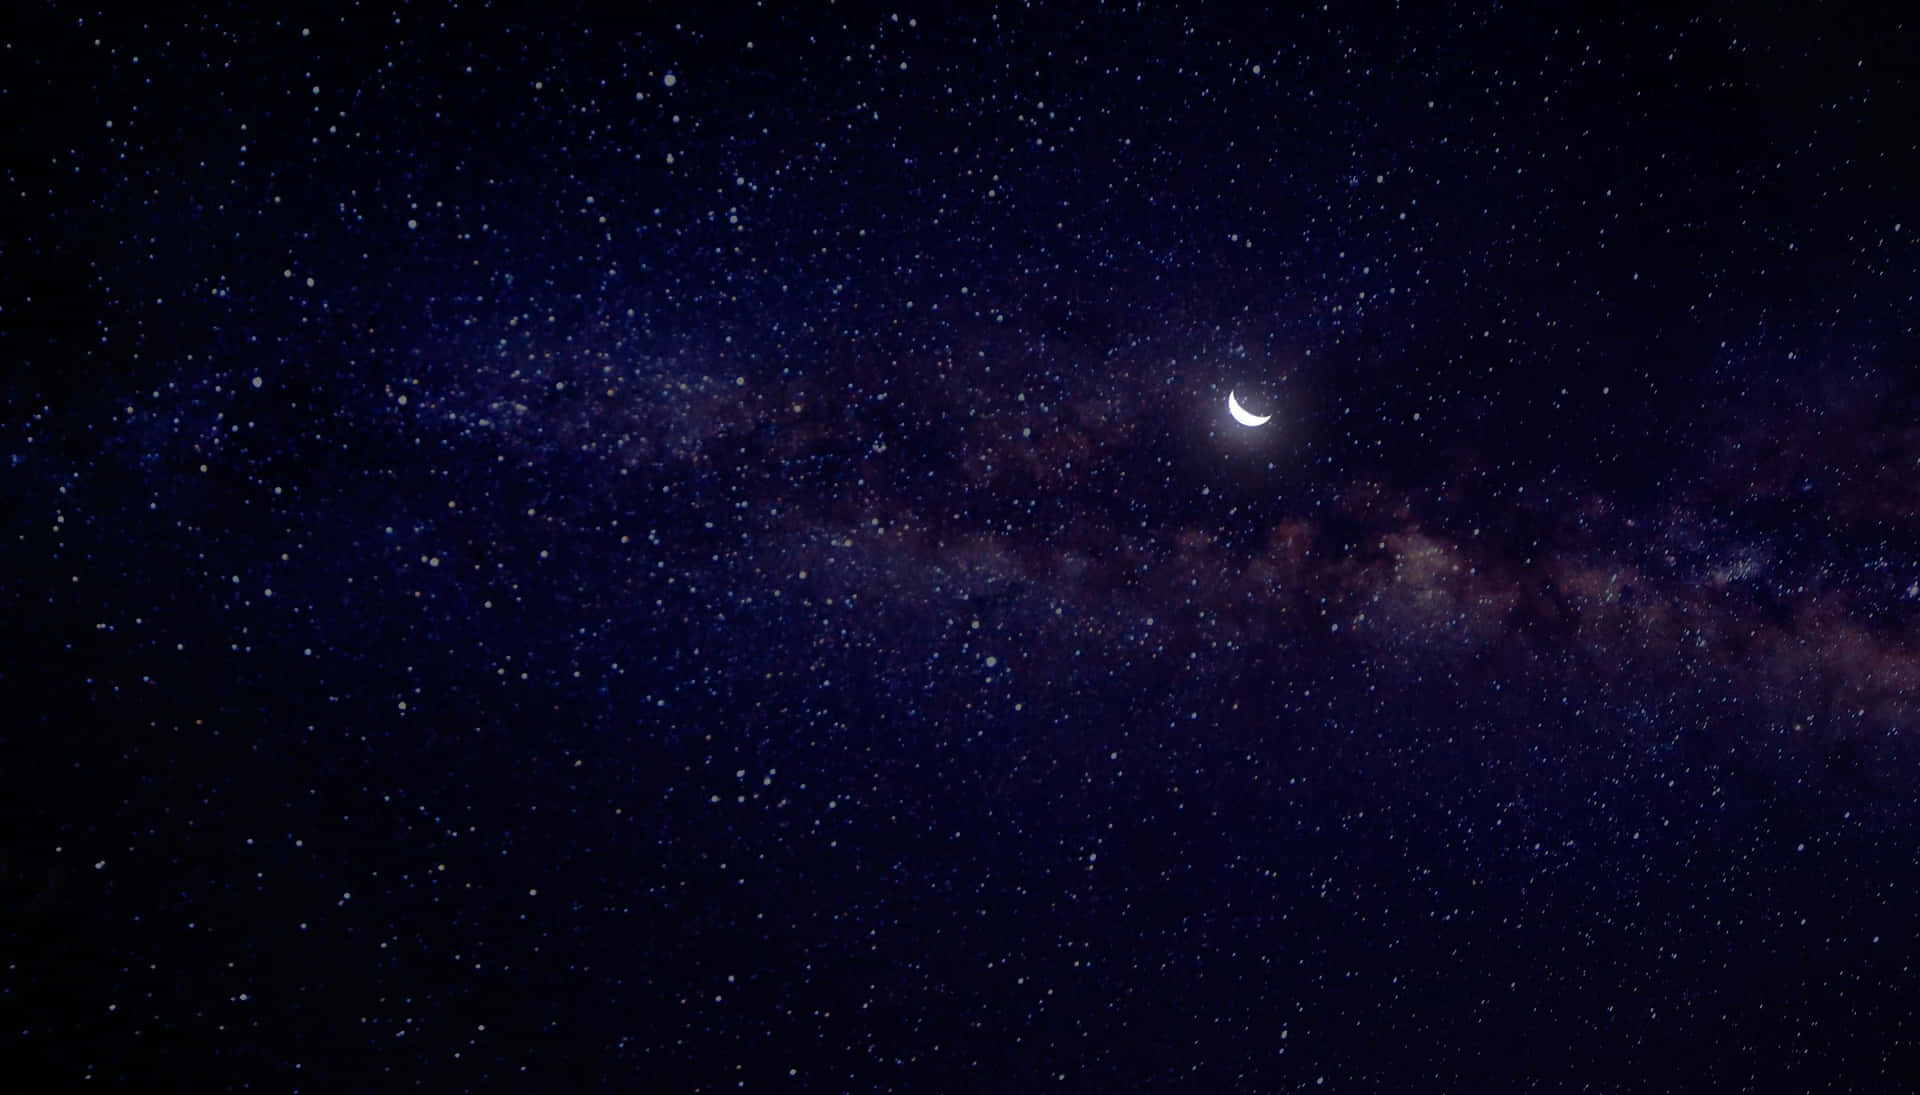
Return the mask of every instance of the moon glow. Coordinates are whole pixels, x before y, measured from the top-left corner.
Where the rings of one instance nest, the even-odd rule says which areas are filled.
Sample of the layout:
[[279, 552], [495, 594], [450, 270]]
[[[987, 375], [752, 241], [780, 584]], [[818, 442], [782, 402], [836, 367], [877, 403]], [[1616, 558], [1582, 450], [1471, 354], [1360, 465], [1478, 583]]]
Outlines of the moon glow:
[[1230, 391], [1228, 401], [1228, 409], [1233, 418], [1241, 425], [1250, 428], [1262, 426], [1271, 419], [1272, 415], [1258, 416], [1253, 414], [1248, 411], [1239, 403], [1235, 394]]

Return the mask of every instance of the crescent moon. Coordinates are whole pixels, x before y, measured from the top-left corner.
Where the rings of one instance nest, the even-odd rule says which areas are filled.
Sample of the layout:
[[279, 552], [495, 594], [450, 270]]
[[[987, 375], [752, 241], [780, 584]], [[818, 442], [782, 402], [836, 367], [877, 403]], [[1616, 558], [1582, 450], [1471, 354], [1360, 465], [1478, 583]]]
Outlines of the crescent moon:
[[1228, 402], [1228, 409], [1233, 418], [1241, 425], [1249, 428], [1262, 426], [1271, 419], [1272, 415], [1257, 416], [1250, 413], [1239, 403], [1235, 394], [1230, 392]]

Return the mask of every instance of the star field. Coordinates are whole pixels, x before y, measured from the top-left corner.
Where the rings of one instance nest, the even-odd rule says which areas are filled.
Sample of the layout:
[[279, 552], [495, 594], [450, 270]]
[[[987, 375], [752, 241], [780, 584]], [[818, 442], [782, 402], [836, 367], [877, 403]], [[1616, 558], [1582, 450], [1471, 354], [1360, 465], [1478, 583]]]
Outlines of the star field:
[[[22, 123], [5, 156], [5, 608], [5, 1051], [38, 1090], [1284, 1091], [1301, 1090], [1897, 1090], [1914, 1066], [1920, 578], [1913, 23], [1874, 6], [1799, 14], [1734, 3], [1693, 14], [1483, 7], [659, 7], [642, 13], [297, 5], [145, 19], [34, 4], [7, 25], [0, 99]], [[1236, 425], [1228, 392], [1270, 423]]]

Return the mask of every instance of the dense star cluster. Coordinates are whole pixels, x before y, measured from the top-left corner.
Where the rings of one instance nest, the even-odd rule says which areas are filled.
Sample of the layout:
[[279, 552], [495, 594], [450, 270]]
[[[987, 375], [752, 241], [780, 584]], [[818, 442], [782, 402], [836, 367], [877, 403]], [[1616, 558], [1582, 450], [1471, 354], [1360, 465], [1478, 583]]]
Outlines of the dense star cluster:
[[1738, 4], [1695, 15], [1335, 4], [1267, 14], [1212, 7], [665, 7], [619, 18], [436, 5], [137, 17], [31, 4], [4, 31], [0, 100], [20, 122], [6, 154], [4, 649], [7, 1056], [50, 1089], [345, 1090], [972, 1091], [1895, 1090], [1918, 1064], [1914, 870], [1920, 866], [1920, 320], [1913, 23], [1890, 9], [1791, 14]]

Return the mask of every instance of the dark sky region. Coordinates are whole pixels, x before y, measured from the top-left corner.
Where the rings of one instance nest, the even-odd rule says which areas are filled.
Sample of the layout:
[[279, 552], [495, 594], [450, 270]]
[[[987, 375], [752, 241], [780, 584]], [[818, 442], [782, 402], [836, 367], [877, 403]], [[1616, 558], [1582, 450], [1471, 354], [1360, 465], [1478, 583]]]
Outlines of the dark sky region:
[[[1898, 5], [955, 5], [275, 5], [134, 11], [26, 2], [2, 33], [1, 554], [1, 1054], [21, 1091], [1358, 1092], [1897, 1091], [1920, 1070], [1920, 539], [1916, 24]], [[1229, 392], [1270, 423], [1250, 430], [1227, 415]]]

